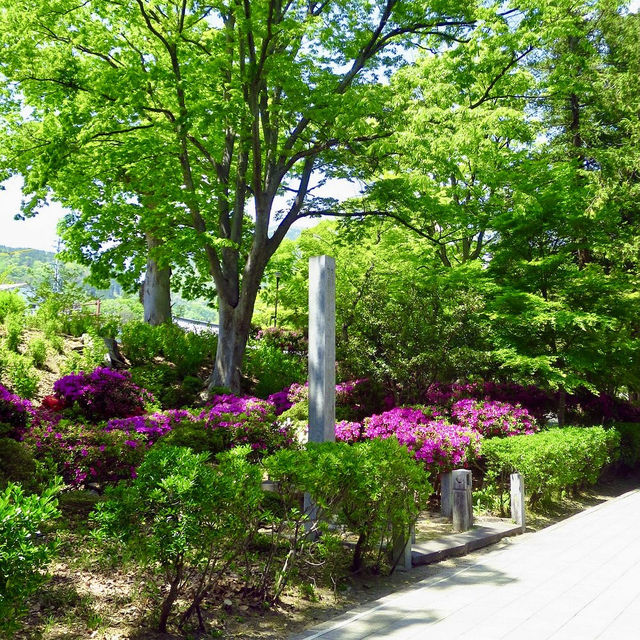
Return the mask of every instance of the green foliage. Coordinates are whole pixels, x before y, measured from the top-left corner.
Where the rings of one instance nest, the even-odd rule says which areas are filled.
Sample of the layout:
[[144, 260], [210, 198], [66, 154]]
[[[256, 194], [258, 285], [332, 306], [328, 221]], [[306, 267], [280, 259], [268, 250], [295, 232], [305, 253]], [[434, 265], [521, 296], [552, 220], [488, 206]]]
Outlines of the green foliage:
[[157, 401], [165, 408], [172, 408], [179, 405], [173, 405], [167, 402], [167, 398], [178, 378], [175, 370], [171, 365], [164, 363], [156, 363], [137, 366], [130, 368], [131, 380], [138, 386], [144, 388], [151, 392]]
[[8, 383], [15, 393], [24, 398], [33, 398], [37, 393], [39, 381], [39, 377], [37, 372], [32, 365], [30, 358], [14, 353], [10, 353], [5, 366]]
[[510, 473], [518, 472], [523, 475], [532, 506], [541, 500], [547, 500], [559, 492], [595, 484], [605, 466], [617, 458], [619, 453], [620, 435], [614, 430], [606, 430], [601, 427], [582, 428], [566, 427], [545, 431], [532, 435], [485, 439], [482, 443], [481, 452], [486, 460], [487, 476], [503, 490], [507, 487]]
[[156, 356], [162, 356], [169, 362], [175, 365], [177, 374], [181, 376], [196, 374], [207, 359], [211, 358], [216, 348], [217, 338], [214, 334], [205, 332], [198, 334], [185, 331], [176, 325], [168, 324], [153, 326], [141, 321], [136, 321], [125, 324], [122, 329], [121, 338], [123, 353], [134, 366], [149, 365]]
[[287, 410], [281, 414], [280, 419], [292, 419], [294, 422], [303, 421], [308, 424], [309, 414], [309, 400], [304, 400], [294, 404]]
[[121, 330], [121, 340], [123, 353], [133, 366], [145, 365], [149, 364], [160, 353], [160, 341], [156, 328], [142, 321], [134, 321], [124, 325]]
[[14, 314], [23, 315], [26, 309], [26, 305], [22, 297], [18, 293], [10, 291], [0, 291], [0, 324], [5, 322], [7, 315]]
[[[196, 454], [186, 448], [154, 446], [139, 469], [137, 477], [130, 485], [122, 484], [108, 491], [108, 501], [98, 506], [93, 516], [99, 527], [97, 535], [103, 539], [114, 539], [136, 550], [143, 567], [158, 564], [159, 570], [155, 576], [158, 586], [168, 588], [160, 609], [159, 630], [165, 632], [174, 604], [178, 598], [186, 600], [188, 606], [182, 614], [182, 622], [197, 612], [204, 597], [215, 585], [222, 571], [228, 569], [245, 548], [250, 531], [246, 525], [254, 519], [262, 495], [260, 469], [246, 461], [247, 450], [237, 449], [221, 457], [216, 468], [207, 463], [208, 454]], [[194, 580], [185, 580], [190, 573]]]
[[23, 313], [12, 312], [7, 314], [5, 321], [6, 333], [6, 344], [8, 349], [14, 352], [18, 352], [22, 342], [26, 323], [26, 319]]
[[205, 421], [182, 421], [174, 426], [171, 431], [164, 436], [161, 441], [163, 444], [181, 447], [187, 447], [197, 453], [207, 453], [213, 456], [229, 449], [232, 443], [232, 433], [230, 429], [226, 427], [222, 427], [212, 428], [208, 427]]
[[613, 423], [612, 428], [620, 435], [620, 461], [627, 469], [636, 469], [640, 464], [640, 423], [619, 423]]
[[306, 378], [306, 360], [300, 356], [286, 353], [270, 341], [257, 341], [253, 348], [249, 349], [245, 357], [245, 376], [255, 382], [254, 393], [259, 397], [265, 398], [271, 394], [281, 390], [295, 382], [303, 382]]
[[209, 332], [195, 333], [186, 331], [175, 325], [167, 324], [155, 328], [159, 334], [159, 343], [162, 354], [167, 360], [175, 365], [179, 376], [196, 375], [202, 365], [214, 355], [217, 347], [217, 336]]
[[306, 449], [299, 452], [284, 449], [263, 461], [270, 478], [277, 482], [287, 501], [292, 502], [295, 493], [308, 492], [327, 520], [334, 519], [358, 536], [352, 563], [353, 571], [362, 570], [367, 561], [380, 568], [383, 555], [383, 548], [391, 542], [392, 531], [408, 534], [419, 513], [425, 506], [432, 489], [426, 471], [416, 464], [408, 450], [393, 439], [375, 439], [370, 441], [353, 445], [342, 443], [309, 443]]
[[27, 446], [23, 443], [10, 438], [0, 437], [0, 489], [5, 489], [9, 483], [19, 483], [25, 490], [34, 491], [40, 487], [36, 477], [37, 467], [35, 459]]
[[27, 346], [27, 354], [31, 359], [34, 366], [39, 369], [42, 369], [47, 357], [47, 344], [45, 340], [41, 338], [33, 338]]
[[46, 580], [45, 569], [55, 553], [55, 544], [50, 541], [37, 539], [41, 529], [46, 523], [59, 515], [55, 496], [60, 488], [56, 486], [48, 488], [40, 495], [27, 495], [19, 485], [10, 483], [0, 494], [0, 631], [4, 637], [12, 637], [20, 627], [20, 621], [27, 611], [27, 601]]
[[103, 339], [98, 334], [93, 327], [89, 332], [82, 334], [83, 347], [81, 352], [74, 351], [70, 353], [61, 368], [61, 373], [65, 374], [76, 373], [83, 371], [91, 371], [101, 366], [105, 366], [105, 361], [108, 351]]

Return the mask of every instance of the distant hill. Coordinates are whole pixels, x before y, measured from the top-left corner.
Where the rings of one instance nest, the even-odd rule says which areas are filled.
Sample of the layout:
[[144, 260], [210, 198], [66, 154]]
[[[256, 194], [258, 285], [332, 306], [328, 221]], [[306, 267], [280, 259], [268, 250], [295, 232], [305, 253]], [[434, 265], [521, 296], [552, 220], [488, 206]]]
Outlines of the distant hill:
[[[31, 284], [34, 278], [34, 274], [41, 265], [52, 265], [56, 262], [55, 252], [26, 248], [17, 248], [0, 245], [0, 284], [21, 283]], [[212, 323], [217, 321], [217, 312], [208, 305], [206, 300], [187, 300], [174, 293], [172, 297], [174, 315]], [[125, 297], [132, 297], [137, 299], [137, 295], [124, 292], [120, 284], [112, 279], [110, 289], [100, 290], [84, 283], [84, 278], [88, 277], [89, 271], [86, 267], [79, 265], [73, 265], [80, 275], [78, 281], [91, 297], [107, 300]]]
[[[31, 284], [33, 277], [34, 267], [36, 268], [40, 265], [53, 265], [56, 261], [56, 254], [48, 251], [28, 248], [17, 248], [0, 245], [0, 283], [23, 282]], [[109, 288], [102, 291], [86, 284], [84, 280], [89, 274], [89, 269], [80, 265], [74, 265], [80, 274], [78, 281], [91, 296], [106, 299], [120, 297], [123, 293], [122, 287], [113, 279]]]

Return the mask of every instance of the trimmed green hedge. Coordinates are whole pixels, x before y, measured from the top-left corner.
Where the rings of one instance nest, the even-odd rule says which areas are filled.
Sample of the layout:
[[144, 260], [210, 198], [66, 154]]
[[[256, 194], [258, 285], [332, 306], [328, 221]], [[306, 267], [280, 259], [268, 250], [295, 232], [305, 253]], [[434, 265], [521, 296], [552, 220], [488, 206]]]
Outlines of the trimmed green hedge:
[[614, 423], [612, 426], [620, 436], [620, 461], [621, 465], [630, 469], [634, 469], [640, 467], [640, 423]]
[[532, 505], [564, 490], [576, 489], [596, 483], [604, 467], [619, 456], [620, 436], [616, 430], [606, 430], [601, 427], [582, 428], [566, 427], [545, 431], [531, 435], [487, 439], [482, 444], [481, 454], [486, 458], [488, 482], [504, 487], [508, 484], [510, 473], [519, 472], [524, 476], [526, 489]]

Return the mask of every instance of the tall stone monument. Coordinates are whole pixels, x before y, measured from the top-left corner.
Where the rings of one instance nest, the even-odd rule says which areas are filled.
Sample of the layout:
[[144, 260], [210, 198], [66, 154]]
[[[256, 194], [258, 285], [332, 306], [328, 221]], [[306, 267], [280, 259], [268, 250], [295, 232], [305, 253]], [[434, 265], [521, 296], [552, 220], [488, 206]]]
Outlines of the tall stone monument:
[[309, 441], [322, 442], [335, 440], [335, 270], [335, 258], [324, 255], [309, 258], [309, 353], [308, 367], [309, 383]]

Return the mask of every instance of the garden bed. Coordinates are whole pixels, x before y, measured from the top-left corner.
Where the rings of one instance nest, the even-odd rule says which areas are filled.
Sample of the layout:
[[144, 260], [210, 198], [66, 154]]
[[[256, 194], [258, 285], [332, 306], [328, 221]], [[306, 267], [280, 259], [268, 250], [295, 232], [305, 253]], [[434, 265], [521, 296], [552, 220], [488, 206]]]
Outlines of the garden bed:
[[[83, 640], [90, 637], [99, 640], [128, 640], [185, 638], [189, 635], [159, 635], [152, 630], [151, 603], [145, 592], [146, 585], [137, 578], [133, 567], [116, 568], [91, 552], [85, 518], [96, 497], [85, 492], [76, 494], [75, 499], [66, 498], [63, 507], [64, 516], [57, 527], [64, 540], [59, 560], [51, 566], [52, 580], [31, 603], [24, 630], [16, 636], [20, 640]], [[224, 638], [228, 640], [284, 640], [287, 636], [335, 616], [360, 604], [372, 601], [452, 566], [456, 566], [469, 559], [453, 558], [435, 565], [414, 568], [411, 572], [385, 576], [373, 574], [349, 575], [346, 571], [333, 588], [322, 586], [311, 573], [296, 586], [288, 589], [277, 606], [267, 609], [240, 593], [238, 582], [230, 581], [209, 598], [204, 608], [205, 616], [210, 630], [204, 638]], [[584, 509], [622, 494], [640, 485], [640, 477], [631, 476], [626, 478], [611, 478], [580, 494], [549, 503], [539, 512], [528, 514], [528, 531], [535, 531], [559, 521]], [[416, 527], [418, 541], [440, 537], [451, 528], [438, 514], [423, 512]], [[468, 556], [473, 558], [489, 551], [485, 549]]]

